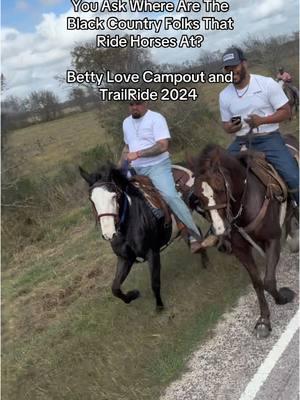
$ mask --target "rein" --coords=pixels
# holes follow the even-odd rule
[[[248,178],[248,171],[247,169],[246,176],[244,183],[243,193],[242,195],[240,208],[235,216],[232,215],[231,207],[230,203],[231,201],[236,202],[236,200],[233,195],[231,190],[230,185],[222,168],[218,166],[218,171],[222,177],[223,178],[226,192],[226,202],[218,204],[216,204],[212,206],[205,206],[202,208],[206,211],[217,210],[226,208],[226,215],[227,219],[229,222],[229,227],[227,228],[230,228],[232,224],[241,214],[244,206],[244,202],[246,193]]]
[[[226,203],[218,204],[214,206],[208,206],[203,209],[210,210],[226,209],[226,216],[229,223],[227,230],[230,231],[233,224],[236,227],[235,221],[240,217],[244,208],[244,204],[245,202],[248,184],[248,180],[250,167],[250,163],[247,161],[246,172],[246,176],[244,182],[243,192],[241,197],[239,210],[235,216],[232,215],[230,201],[237,202],[233,195],[229,184],[223,169],[219,166],[218,170],[224,181],[226,192]],[[248,233],[253,231],[257,224],[256,219],[246,227],[240,229],[245,229]],[[248,141],[249,145],[248,150],[251,151],[252,133],[252,127],[247,135],[248,135]],[[262,217],[264,216],[266,211],[265,202],[264,203],[262,209],[265,210]]]

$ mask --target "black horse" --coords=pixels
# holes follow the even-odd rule
[[[155,296],[157,310],[163,309],[163,304],[160,292],[160,272],[161,268],[160,253],[161,249],[169,243],[172,235],[172,223],[166,223],[166,216],[158,218],[145,200],[144,195],[123,175],[121,171],[110,166],[106,166],[91,175],[79,167],[81,176],[88,182],[90,189],[90,199],[94,205],[97,221],[100,222],[103,238],[110,241],[111,247],[118,258],[116,274],[112,286],[112,292],[117,297],[128,303],[138,298],[140,294],[138,290],[132,290],[126,293],[122,291],[121,286],[129,273],[133,264],[137,261],[147,260],[150,268],[152,289]],[[201,254],[203,265],[208,260],[204,250]]]
[[[260,308],[260,317],[255,326],[257,337],[267,337],[271,331],[270,312],[265,296],[264,290],[270,293],[277,304],[285,304],[292,301],[295,292],[288,288],[277,289],[276,278],[275,274],[281,248],[280,203],[274,198],[266,199],[266,186],[236,157],[231,155],[219,146],[211,145],[205,148],[198,158],[191,160],[193,165],[189,165],[195,173],[194,194],[199,198],[201,208],[206,209],[207,217],[211,222],[214,233],[220,238],[221,248],[233,253],[246,268],[248,272],[257,295]],[[252,245],[258,245],[265,252],[266,260],[266,270],[264,280],[261,279],[258,269],[252,254]]]

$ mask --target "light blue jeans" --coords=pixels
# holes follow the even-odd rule
[[[176,189],[174,180],[171,169],[171,163],[170,158],[168,158],[155,165],[146,167],[134,167],[134,168],[138,175],[144,175],[150,178],[155,186],[159,191],[166,202],[174,213],[180,220],[190,231],[194,232],[201,237],[201,235],[192,217],[190,210],[184,202],[179,194]]]

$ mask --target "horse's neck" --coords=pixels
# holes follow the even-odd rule
[[[138,196],[130,194],[127,194],[127,198],[129,206],[128,207],[127,214],[130,218],[134,217],[135,220],[139,219],[141,216],[145,214],[145,206],[147,209],[147,206],[144,199]]]
[[[241,196],[244,190],[245,182],[246,177],[247,179],[247,174],[246,167],[238,160],[233,156],[226,154],[224,158],[223,159],[224,166],[226,170],[230,177],[231,183],[231,191],[234,197],[238,197]]]

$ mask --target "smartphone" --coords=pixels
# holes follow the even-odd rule
[[[241,116],[235,116],[231,118],[231,122],[237,125],[238,124],[241,122]]]

